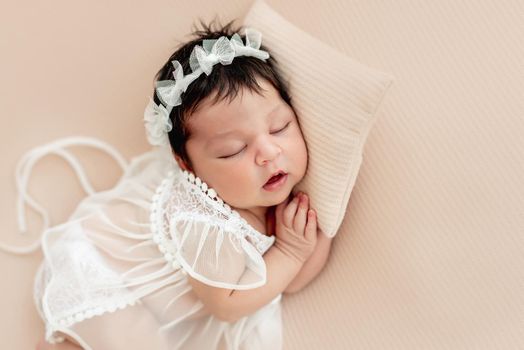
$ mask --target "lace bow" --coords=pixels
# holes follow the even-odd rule
[[[147,133],[148,142],[152,145],[159,146],[163,146],[168,145],[169,141],[168,138],[167,133],[172,130],[172,123],[169,117],[169,113],[167,109],[162,105],[156,105],[153,100],[149,97],[149,102],[145,110],[144,115],[144,120]]]
[[[181,94],[186,91],[189,85],[203,73],[210,76],[213,66],[219,63],[226,65],[231,64],[234,58],[240,56],[248,56],[255,57],[262,60],[269,58],[269,53],[260,49],[262,34],[258,31],[252,28],[245,28],[246,45],[244,44],[239,34],[235,32],[230,39],[224,36],[217,39],[206,39],[202,41],[202,46],[196,45],[191,53],[189,62],[192,73],[184,75],[183,68],[179,61],[176,60],[172,61],[174,69],[173,74],[174,80],[164,80],[156,82],[156,89],[157,95],[164,106],[151,106],[151,100],[146,110],[144,117],[148,134],[148,140],[154,145],[164,145],[167,138],[161,133],[167,133],[172,129],[172,125],[169,119],[169,115],[173,107],[180,105],[182,103]]]

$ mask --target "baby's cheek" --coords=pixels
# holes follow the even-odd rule
[[[239,199],[243,199],[247,196],[254,190],[253,186],[258,186],[257,182],[256,184],[257,179],[252,176],[252,169],[249,169],[245,166],[240,166],[231,169],[222,176],[228,177],[224,180],[226,180],[228,192],[232,195],[233,198]]]
[[[301,135],[300,140],[300,141],[299,141],[296,146],[296,159],[298,163],[299,164],[297,164],[300,170],[299,172],[303,175],[305,174],[307,168],[308,160],[309,155],[308,154],[307,147],[305,141]]]

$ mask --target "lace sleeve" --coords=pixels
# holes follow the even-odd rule
[[[225,204],[215,195],[209,196],[210,189],[203,183],[192,183],[184,180],[182,172],[174,173],[163,181],[157,190],[157,194],[152,202],[151,216],[154,239],[167,260],[172,261],[175,266],[180,265],[185,272],[201,282],[217,287],[231,289],[247,289],[256,288],[266,283],[266,266],[262,256],[273,242],[275,238],[265,236],[254,229],[235,211]]]
[[[202,282],[216,287],[232,289],[247,289],[259,287],[266,282],[266,266],[261,254],[245,236],[234,227],[228,227],[223,223],[211,223],[207,220],[198,220],[198,218],[187,219],[179,216],[171,219],[171,234],[177,248],[176,256],[183,269],[194,278]]]

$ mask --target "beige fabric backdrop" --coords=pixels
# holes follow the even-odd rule
[[[518,0],[450,1],[286,1],[267,0],[270,5],[296,25],[361,62],[394,75],[396,79],[379,111],[380,116],[366,143],[363,162],[341,231],[335,239],[333,253],[323,274],[301,293],[284,299],[285,349],[524,349],[524,153],[524,25],[524,3]],[[128,158],[147,149],[141,120],[155,73],[198,16],[209,21],[216,12],[223,21],[244,16],[251,2],[246,0],[210,1],[57,1],[51,2],[6,0],[0,11],[0,108],[2,221],[1,240],[14,244],[27,244],[37,237],[41,222],[36,214],[29,212],[30,233],[26,238],[17,234],[13,172],[18,159],[30,148],[64,136],[77,135],[96,136],[116,146]],[[31,349],[44,331],[32,303],[32,278],[42,254],[20,257],[0,253],[1,296],[0,349]],[[39,175],[31,179],[30,190],[50,211],[53,224],[64,220],[83,194],[69,167],[51,155],[34,168]],[[97,189],[109,188],[119,176],[118,167],[107,157],[96,152],[76,149]]]

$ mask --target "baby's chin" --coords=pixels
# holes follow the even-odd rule
[[[282,190],[275,192],[268,192],[261,188],[259,193],[254,193],[254,197],[249,200],[239,201],[233,201],[227,203],[231,206],[236,209],[242,209],[247,210],[259,207],[260,208],[267,208],[271,207],[276,206],[281,203],[286,202],[290,196],[292,196],[293,189],[296,184],[294,182],[292,187],[287,186],[286,188],[282,188]]]
[[[267,201],[264,206],[269,207],[275,206],[281,203],[285,202],[291,197],[293,197],[293,191],[295,187],[299,181],[294,181],[292,186],[282,190],[276,193],[270,194],[267,193],[265,194]]]
[[[287,201],[288,199],[292,194],[292,187],[290,190],[286,191],[284,191],[273,198],[270,198],[266,204],[265,207],[270,207],[275,206]]]
[[[285,202],[291,194],[291,191],[285,191],[278,195],[272,198],[265,198],[258,201],[254,201],[250,203],[246,202],[242,203],[236,203],[236,205],[229,203],[231,207],[237,210],[248,210],[256,208],[268,208],[276,206],[281,203]]]

